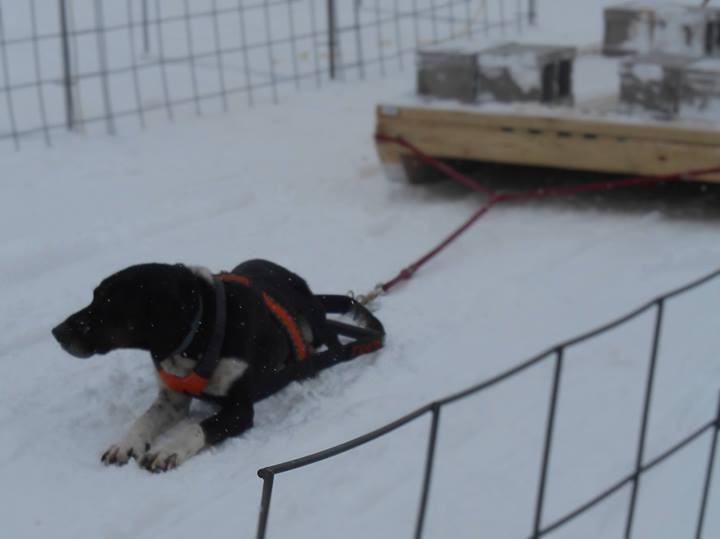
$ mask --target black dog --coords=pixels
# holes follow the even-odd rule
[[[204,448],[241,433],[253,424],[253,403],[277,391],[292,381],[310,376],[331,365],[382,346],[382,333],[370,343],[358,344],[349,353],[313,354],[319,345],[342,351],[338,339],[329,332],[324,305],[311,291],[303,279],[282,267],[267,261],[253,260],[240,265],[229,274],[213,275],[205,269],[163,264],[146,264],[129,267],[107,278],[95,289],[92,302],[53,329],[53,334],[65,350],[74,356],[83,358],[121,348],[131,348],[149,351],[157,367],[159,395],[152,405],[136,422],[123,440],[111,446],[101,457],[105,464],[125,464],[132,456],[149,471],[164,471],[175,467]],[[192,396],[219,404],[218,412],[197,424],[177,425],[187,415]],[[156,437],[167,432],[165,440],[153,447]]]

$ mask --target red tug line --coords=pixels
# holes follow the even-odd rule
[[[409,280],[426,263],[447,247],[497,204],[511,200],[522,200],[546,198],[553,196],[603,191],[612,189],[679,181],[685,178],[720,172],[720,166],[709,168],[678,172],[666,175],[650,176],[637,176],[605,181],[526,190],[515,192],[499,192],[481,185],[449,165],[425,153],[416,146],[403,138],[377,134],[375,137],[377,142],[396,144],[411,151],[418,159],[461,184],[488,197],[484,204],[456,229],[432,249],[414,262],[400,271],[397,275],[388,281],[378,285],[375,295],[388,292],[402,281]],[[374,295],[367,295],[368,301],[373,299]]]

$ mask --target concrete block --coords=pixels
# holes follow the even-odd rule
[[[440,50],[418,50],[417,91],[419,95],[430,96],[446,99],[453,99],[463,102],[474,102],[477,94],[477,53],[472,51],[457,49]]]
[[[576,52],[572,47],[510,43],[480,51],[478,55],[478,101],[521,102],[539,102],[551,104],[569,104],[573,103],[572,80],[572,70]]]
[[[572,70],[576,52],[572,47],[509,43],[487,49],[476,48],[472,45],[445,48],[435,47],[418,50],[417,91],[419,95],[458,100],[465,103],[494,101],[499,102],[539,102],[551,104],[571,104],[573,100],[572,85]]]
[[[621,79],[620,102],[629,112],[636,109],[652,113],[661,118],[670,118],[681,117],[689,119],[706,119],[712,116],[711,111],[716,117],[720,112],[720,58],[696,58],[656,53],[626,59],[621,65]]]
[[[712,6],[682,5],[669,1],[658,1],[654,2],[636,0],[606,8],[604,12],[605,26],[603,48],[604,53],[611,56],[657,52],[689,56],[720,56],[720,8]]]
[[[720,117],[720,58],[706,58],[694,62],[688,65],[684,73],[684,80],[680,102],[680,116],[689,119],[704,119]]]

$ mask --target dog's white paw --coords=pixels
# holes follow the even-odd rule
[[[140,465],[144,468],[153,473],[164,472],[175,468],[181,464],[180,460],[177,453],[171,453],[167,451],[161,450],[160,451],[148,453],[140,460]]]
[[[125,440],[117,444],[114,444],[103,453],[101,460],[104,464],[109,465],[115,464],[120,466],[126,464],[131,457],[139,460],[143,458],[150,445],[143,440],[138,439],[134,440]]]
[[[159,446],[153,451],[147,452],[142,459],[138,459],[140,466],[152,472],[163,472],[175,468],[200,451],[205,445],[205,439],[203,430],[198,424],[189,424],[175,430],[167,441]]]

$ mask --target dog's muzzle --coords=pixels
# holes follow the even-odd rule
[[[78,324],[73,324],[68,320],[60,324],[52,329],[52,334],[64,350],[75,357],[82,358],[87,358],[91,356],[95,353],[94,349],[85,342],[84,343],[83,334],[87,334],[90,326]]]

